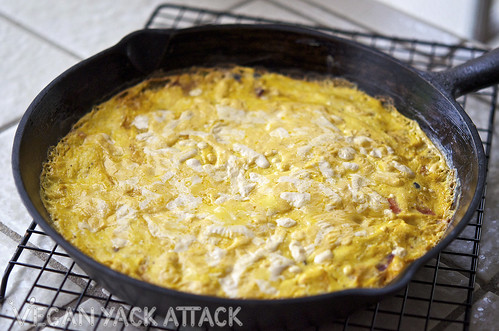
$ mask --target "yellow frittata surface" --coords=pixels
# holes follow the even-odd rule
[[[439,151],[414,122],[404,117],[394,109],[352,87],[329,80],[305,80],[248,68],[202,68],[146,81],[119,94],[84,116],[51,152],[41,176],[41,196],[57,230],[74,245],[98,261],[133,277],[162,286],[188,292],[234,298],[280,298],[305,296],[357,287],[380,287],[388,283],[409,263],[422,255],[440,240],[453,214],[454,174]]]

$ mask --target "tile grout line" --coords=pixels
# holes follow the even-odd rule
[[[226,12],[230,12],[241,7],[249,4],[255,1],[253,0],[243,0],[229,7],[222,11]]]
[[[379,33],[375,30],[374,30],[368,26],[365,25],[360,22],[354,20],[349,17],[342,14],[336,12],[313,1],[309,0],[302,0],[309,5],[325,12],[332,15],[344,20],[345,21],[357,26],[367,31],[369,31],[373,33]]]
[[[0,126],[0,134],[17,125],[19,122],[21,118],[19,117],[1,125]]]
[[[16,27],[28,33],[42,41],[51,45],[52,46],[78,60],[83,60],[82,56],[68,49],[54,41],[44,36],[36,31],[21,23],[17,21],[13,18],[5,14],[4,12],[0,11],[0,17]]]
[[[482,282],[477,276],[477,280],[476,282],[480,287],[477,291],[478,293],[478,290],[482,290],[486,292],[491,292],[495,294],[499,295],[499,287],[498,289],[499,281],[499,272],[498,272],[488,281],[484,281]],[[476,301],[474,296],[474,301]]]
[[[300,12],[295,9],[291,7],[289,7],[277,1],[273,0],[268,1],[277,7],[286,10],[291,13],[304,18],[310,21],[311,22],[315,23],[316,26],[325,26],[324,24],[312,17],[302,12]],[[305,2],[300,0],[300,2],[311,5],[307,2]],[[338,17],[337,15],[331,14],[334,16]]]
[[[4,234],[14,241],[17,245],[22,239],[22,236],[15,231],[13,230],[2,222],[0,220],[0,232]]]

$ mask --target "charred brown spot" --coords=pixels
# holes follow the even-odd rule
[[[82,139],[85,139],[87,137],[86,133],[82,132],[83,131],[78,131],[77,134],[78,137]]]
[[[130,130],[131,126],[132,120],[128,117],[130,116],[125,116],[121,124],[121,128],[122,127],[128,130],[129,128]]]
[[[383,271],[387,269],[390,264],[393,260],[394,256],[394,254],[390,253],[390,254],[386,256],[384,260],[376,265],[377,270],[379,271]]]
[[[168,79],[156,79],[148,81],[145,85],[141,91],[141,92],[149,90],[156,91],[154,90],[159,90],[165,87],[170,81],[169,77]]]
[[[124,91],[120,93],[116,96],[116,99],[121,100],[119,99],[123,99],[129,95],[129,92],[128,91]]]
[[[259,97],[261,97],[265,92],[266,91],[262,88],[258,87],[259,88],[255,88],[255,94]]]

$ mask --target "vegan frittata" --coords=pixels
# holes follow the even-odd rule
[[[92,258],[114,269],[138,279],[180,291],[224,297],[269,299],[306,296],[352,288],[382,287],[392,280],[410,263],[425,253],[439,241],[452,217],[456,178],[445,158],[414,121],[402,116],[393,106],[369,96],[350,85],[326,78],[299,78],[262,70],[238,66],[225,68],[199,68],[152,78],[122,92],[96,107],[77,122],[69,134],[52,149],[41,173],[41,196],[57,230],[69,241]]]

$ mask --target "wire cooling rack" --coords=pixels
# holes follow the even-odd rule
[[[0,295],[4,300],[0,312],[0,325],[6,325],[5,329],[49,329],[70,330],[91,329],[95,330],[108,329],[171,330],[177,328],[170,322],[165,324],[161,317],[129,305],[102,288],[75,265],[74,261],[32,222],[8,265],[1,283]],[[399,293],[345,319],[332,321],[327,325],[310,326],[310,330],[452,330],[469,328],[482,225],[485,199],[484,195],[474,218],[459,237],[448,247],[419,271],[407,287]],[[442,70],[483,54],[484,49],[417,40],[402,39],[364,33],[317,27],[321,31],[357,41],[385,52],[417,68],[425,70]],[[163,5],[156,9],[146,24],[146,28],[178,28],[211,23],[279,23],[274,21],[254,17],[174,5]],[[491,147],[493,123],[497,96],[497,87],[492,87],[462,97],[458,100],[474,121],[479,130],[488,161]]]

